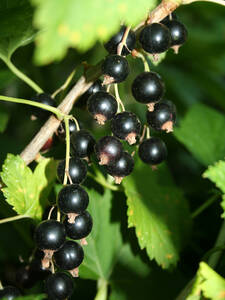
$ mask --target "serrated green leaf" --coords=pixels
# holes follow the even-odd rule
[[[191,293],[187,298],[187,300],[200,299],[201,292],[207,299],[217,300],[220,300],[225,299],[225,279],[208,266],[205,262],[201,262],[197,273],[197,277],[193,287],[193,289]]]
[[[206,106],[202,104],[197,104],[193,105],[184,118],[180,123],[179,127],[174,129],[174,134],[177,139],[186,146],[189,151],[203,164],[207,166],[219,160],[224,158],[225,154],[225,143],[221,142],[225,140],[225,116],[213,109]]]
[[[88,0],[83,1],[73,0],[62,1],[60,0],[32,0],[36,6],[35,19],[35,25],[40,29],[44,29],[38,37],[37,42],[36,59],[38,63],[48,63],[53,60],[62,58],[70,46],[75,47],[79,50],[84,51],[89,49],[95,44],[97,40],[102,41],[106,41],[111,35],[117,31],[122,20],[126,24],[134,25],[144,19],[149,11],[156,5],[156,0],[140,0],[136,6],[131,0],[94,0],[96,1]]]
[[[34,31],[32,27],[32,13],[33,15],[32,9],[28,2],[23,0],[10,0],[1,2],[0,7],[0,29],[1,27],[0,36],[0,58],[5,61],[9,61],[12,55],[16,49],[29,43],[33,40],[34,36]]]
[[[181,192],[174,184],[168,169],[165,165],[160,166],[157,171],[152,171],[150,167],[138,161],[132,174],[128,177],[124,179],[123,185],[127,196],[128,214],[128,227],[135,227],[137,237],[141,249],[145,248],[150,259],[155,259],[160,266],[166,268],[177,263],[179,256],[179,252],[181,248],[182,240],[187,232],[187,226],[190,221],[189,213],[186,202]]]
[[[53,182],[56,176],[56,167],[55,162],[50,159],[45,159],[39,163],[33,174],[30,168],[26,166],[25,162],[17,154],[17,157],[9,153],[6,159],[2,168],[1,176],[2,180],[6,186],[2,190],[7,202],[12,205],[14,210],[20,215],[31,218],[40,219],[42,215],[43,209],[47,204],[47,197],[50,191]]]

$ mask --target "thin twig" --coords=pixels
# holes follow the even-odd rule
[[[125,46],[129,52],[128,46],[127,48],[126,42],[129,32],[131,28],[131,26],[127,26],[122,39],[117,48],[117,54],[120,55],[121,55],[123,47]]]
[[[122,111],[125,111],[125,108],[123,103],[119,95],[118,86],[118,84],[114,84],[115,95],[118,105],[120,105],[122,109]]]

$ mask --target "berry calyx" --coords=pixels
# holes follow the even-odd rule
[[[77,242],[71,241],[66,241],[64,245],[58,251],[54,253],[54,260],[57,266],[62,269],[70,271],[73,276],[77,278],[77,270],[73,270],[76,269],[82,262],[84,257],[84,253],[82,248]]]
[[[167,149],[165,144],[160,138],[156,137],[152,137],[152,138],[144,140],[139,146],[139,150],[138,152],[139,156],[143,162],[152,165],[156,165],[162,162],[162,161],[166,159],[167,155]]]
[[[169,30],[171,35],[171,49],[172,47],[177,55],[180,46],[184,44],[187,38],[187,30],[185,26],[180,22],[176,20],[170,20],[164,23]]]
[[[89,202],[89,198],[87,193],[83,188],[76,184],[71,184],[63,187],[60,191],[58,195],[58,206],[61,212],[68,215],[68,222],[73,223],[74,223],[75,217],[79,214],[83,212],[87,207]]]
[[[134,97],[138,102],[147,104],[151,104],[159,101],[162,97],[164,93],[164,84],[161,78],[157,73],[153,72],[143,72],[136,77],[132,84],[132,93]]]
[[[98,141],[95,147],[95,152],[99,161],[99,164],[102,165],[106,165],[114,161],[119,158],[122,153],[123,149],[121,142],[115,137],[111,136],[105,136]]]
[[[84,212],[76,217],[74,223],[70,223],[67,217],[64,221],[64,223],[66,230],[67,236],[75,240],[82,239],[88,236],[92,229],[93,223],[91,215],[86,211],[84,211]]]
[[[139,40],[144,50],[149,53],[154,54],[165,52],[167,50],[168,50],[171,44],[171,39],[170,32],[166,26],[162,24],[158,23],[152,23],[152,24],[145,26],[142,30],[139,37]]]
[[[111,38],[106,44],[104,44],[105,49],[111,54],[117,54],[117,49],[119,44],[122,40],[126,30],[126,26],[122,25],[124,26],[121,26],[119,32],[118,32],[114,35]],[[135,47],[136,39],[134,31],[130,30],[127,37],[126,42],[126,46],[123,47],[122,52],[121,54],[124,56],[129,54],[134,48]]]
[[[33,101],[43,104],[51,106],[56,107],[56,103],[52,97],[48,94],[44,93],[39,93],[41,94],[37,94],[32,98],[32,102]],[[44,119],[50,116],[51,114],[52,113],[41,108],[35,107],[33,108],[32,109],[32,114],[37,118]]]
[[[49,299],[54,300],[64,300],[68,298],[72,295],[74,287],[74,284],[72,278],[71,278],[67,275],[66,274],[61,272],[56,272],[58,273],[52,274],[46,279],[45,286],[46,292],[48,296]]]
[[[176,108],[174,104],[170,101],[162,101],[160,102],[155,104],[154,109],[154,111],[150,112],[148,110],[147,115],[147,121],[150,126],[154,129],[158,131],[162,131],[163,130],[167,132],[168,133],[173,131],[173,126],[176,120]]]
[[[22,295],[21,294],[20,292],[16,287],[12,286],[6,286],[2,289],[0,289],[0,299],[4,299],[3,298],[8,300],[12,300]]]
[[[93,151],[95,143],[95,141],[92,135],[86,130],[82,129],[78,131],[73,133],[71,136],[71,150],[73,154],[81,158],[85,158],[90,156],[90,155]]]
[[[118,83],[124,81],[127,77],[129,73],[129,66],[127,61],[126,58],[123,57],[119,55],[108,55],[110,56],[106,57],[102,64],[102,72],[104,75],[104,79],[103,84],[105,85],[113,83]]]
[[[69,170],[68,174],[69,178],[72,182],[72,183],[79,184],[83,182],[86,177],[87,173],[87,169],[86,165],[80,158],[72,157],[69,161]],[[64,179],[65,169],[65,158],[64,160],[60,161],[58,165],[57,172],[58,177],[61,183],[63,183]]]
[[[121,112],[123,113],[116,114],[112,120],[111,127],[111,129],[114,135],[119,138],[127,141],[131,145],[136,143],[136,138],[140,133],[141,128],[141,124],[139,120],[135,114],[131,112]]]
[[[114,177],[115,181],[116,184],[120,184],[122,180],[125,176],[127,176],[133,171],[134,165],[134,161],[132,156],[127,152],[122,152],[121,156],[114,162],[106,166],[107,173]]]
[[[116,114],[118,107],[117,101],[116,100],[113,96],[108,93],[104,91],[101,91],[96,93],[89,97],[88,102],[88,111],[93,115],[96,120],[98,124],[103,125],[107,120],[111,120],[114,115]]]

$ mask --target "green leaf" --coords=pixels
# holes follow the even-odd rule
[[[0,133],[4,132],[5,128],[6,129],[9,118],[9,113],[2,107],[0,107]]]
[[[33,174],[30,168],[26,166],[25,162],[17,155],[8,154],[3,166],[1,176],[2,180],[6,186],[2,190],[7,202],[12,205],[14,210],[20,215],[27,217],[38,219],[41,219],[43,209],[47,204],[47,197],[49,193],[54,180],[56,176],[56,165],[54,161],[50,159],[45,159],[39,163]]]
[[[167,53],[167,51],[164,52],[159,54],[157,54],[157,58],[154,54],[154,57],[152,54],[146,53],[149,59],[154,66],[158,66],[166,57]]]
[[[128,227],[135,227],[137,237],[141,249],[146,248],[149,257],[156,260],[158,264],[165,268],[175,264],[178,260],[183,238],[185,238],[187,231],[187,226],[190,221],[189,213],[186,202],[180,190],[174,184],[168,169],[165,165],[160,166],[157,171],[152,171],[150,167],[138,161],[135,166],[135,170],[129,177],[125,178],[123,183],[127,197],[128,213]]]
[[[200,299],[200,295],[201,293],[208,299],[216,300],[220,300],[225,299],[225,279],[218,274],[212,269],[204,262],[201,262],[200,265],[199,269],[197,273],[197,277],[195,282],[191,293],[187,298],[187,300],[189,300]]]
[[[177,139],[186,146],[189,151],[203,164],[207,166],[219,160],[224,158],[225,150],[225,143],[221,142],[225,140],[225,116],[213,109],[206,106],[202,104],[197,104],[193,105],[184,118],[180,123],[180,126],[174,130],[174,134]]]
[[[215,184],[223,193],[223,200],[221,204],[222,207],[224,212],[223,211],[222,217],[225,217],[225,161],[220,161],[216,163],[214,164],[216,165],[211,166],[204,172],[203,177],[206,178],[210,179],[211,181],[215,183]]]
[[[9,61],[12,55],[16,49],[29,43],[33,40],[34,36],[34,31],[32,27],[32,13],[33,15],[32,9],[28,2],[23,0],[9,0],[7,1],[2,1],[0,5],[0,29],[1,27],[0,36],[0,58],[5,61]]]
[[[35,19],[35,25],[42,30],[37,40],[36,59],[38,63],[48,63],[56,59],[61,59],[66,53],[68,47],[72,46],[81,51],[85,51],[92,47],[98,41],[105,41],[113,34],[117,31],[122,21],[126,24],[134,25],[144,19],[149,11],[155,6],[156,0],[140,0],[137,6],[130,0],[103,0],[84,0],[86,1],[70,0],[65,1],[57,0],[32,0],[36,6]]]

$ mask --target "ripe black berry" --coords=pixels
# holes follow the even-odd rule
[[[92,136],[87,130],[81,129],[80,131],[74,132],[71,136],[71,150],[73,154],[81,158],[88,157],[92,153],[94,148],[95,142],[94,138]]]
[[[105,136],[98,141],[95,147],[95,151],[100,165],[106,165],[114,161],[119,158],[122,153],[123,150],[121,142],[116,138],[112,136]]]
[[[142,103],[149,104],[157,102],[160,100],[164,93],[164,84],[161,78],[157,73],[153,72],[143,72],[136,77],[132,84],[132,93],[134,97],[137,101]]]
[[[167,149],[165,144],[160,138],[156,137],[152,137],[152,138],[144,140],[140,145],[139,148],[139,156],[143,162],[144,162],[151,165],[156,165],[160,163],[167,158]]]
[[[104,46],[107,51],[111,54],[117,54],[117,48],[119,44],[122,40],[125,32],[126,30],[126,26],[122,25],[124,26],[121,26],[120,31],[113,36],[111,38]],[[136,39],[134,31],[130,30],[126,40],[126,46],[123,47],[121,55],[127,55],[134,49],[136,41]]]
[[[61,212],[68,215],[69,219],[69,222],[74,222],[76,215],[73,214],[79,214],[83,212],[87,207],[89,202],[89,198],[87,193],[83,188],[76,184],[69,184],[71,185],[67,185],[62,188],[58,195],[58,206]]]
[[[158,131],[164,130],[168,133],[173,131],[173,126],[176,120],[176,108],[174,104],[170,101],[162,101],[160,102],[155,104],[154,107],[154,111],[150,112],[148,110],[147,115],[147,121],[150,126],[154,129]]]
[[[58,134],[61,139],[64,140],[66,138],[65,125],[64,120],[60,125],[57,131]],[[69,119],[69,129],[70,135],[74,132],[76,132],[78,130],[77,125],[73,119]]]
[[[8,300],[12,300],[22,295],[21,294],[20,292],[16,287],[12,286],[6,286],[2,289],[0,289],[0,299]]]
[[[177,16],[175,12],[173,12],[170,14],[162,20],[159,22],[165,24],[166,22],[172,20],[176,20],[177,18]]]
[[[56,252],[55,252],[53,257],[54,257],[55,262],[58,267],[64,270],[73,270],[79,266],[82,262],[84,257],[84,253],[82,248],[77,242],[71,241],[66,241],[64,245]]]
[[[161,53],[164,52],[169,49],[171,42],[171,38],[170,33],[168,29],[165,25],[158,23],[152,23],[152,24],[145,26],[141,32],[139,38],[139,40],[141,44],[143,49],[147,52],[153,54]]]
[[[62,246],[65,241],[66,235],[65,228],[63,224],[55,220],[48,220],[41,222],[36,228],[34,237],[38,248],[42,250],[47,250],[45,249],[52,250],[57,250]]]
[[[92,95],[100,91],[105,91],[105,87],[102,85],[102,81],[99,79],[97,80],[96,80],[86,92],[82,95],[81,96],[78,101],[77,104],[78,107],[82,106],[86,106],[88,98]]]
[[[114,116],[113,120],[112,118],[111,129],[112,131],[115,136],[121,139],[128,141],[129,144],[133,144],[136,143],[136,138],[140,133],[141,128],[141,124],[139,120],[135,114],[131,112],[123,112]]]
[[[110,94],[104,91],[101,91],[96,93],[89,97],[88,102],[88,110],[94,117],[99,124],[104,125],[105,121],[113,119],[111,118],[116,114],[118,107],[118,105],[116,99]]]
[[[46,292],[48,296],[49,299],[54,300],[64,300],[68,298],[72,295],[74,287],[74,285],[73,281],[69,276],[64,273],[60,272],[56,272],[58,273],[52,274],[46,279],[45,286]]]
[[[177,53],[180,46],[186,41],[187,37],[187,30],[185,26],[180,22],[176,20],[170,20],[165,23],[165,24],[168,29],[169,29],[171,36],[171,46],[174,50]]]
[[[69,159],[69,176],[73,183],[80,184],[86,178],[87,170],[86,164],[79,158],[73,157]],[[58,165],[57,172],[58,177],[62,184],[64,180],[65,168],[65,159],[61,161],[60,161]]]
[[[42,104],[48,105],[51,106],[56,107],[56,103],[52,97],[48,94],[44,93],[39,93],[41,94],[36,94],[32,99],[33,101],[38,102]],[[48,118],[51,113],[50,112],[43,109],[41,108],[35,107],[33,108],[32,109],[32,114],[36,117],[42,119]]]
[[[115,183],[120,184],[123,178],[131,173],[134,167],[134,162],[133,158],[130,154],[126,152],[122,152],[122,153],[118,160],[106,166],[106,169],[109,174],[115,178]]]
[[[91,215],[86,211],[81,214],[77,216],[74,223],[70,223],[68,222],[68,218],[65,219],[64,223],[66,230],[67,236],[75,240],[82,239],[88,236],[92,229],[93,223]]]
[[[129,73],[129,66],[127,61],[126,58],[123,57],[119,55],[111,55],[107,57],[106,57],[102,64],[102,73],[105,75],[104,84],[117,83],[124,81],[127,77]]]

